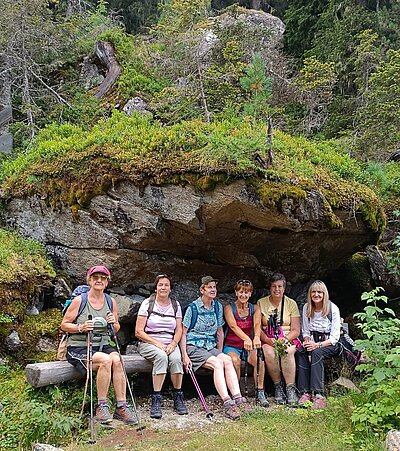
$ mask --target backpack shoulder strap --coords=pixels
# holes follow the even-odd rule
[[[233,314],[236,319],[237,312],[237,309],[235,303],[231,303],[233,304],[230,304],[232,311]]]
[[[249,313],[252,318],[254,316],[254,312],[255,308],[254,309],[254,304],[253,304],[249,302]]]
[[[280,315],[280,324],[278,325],[282,326],[283,324],[284,307],[285,301],[285,294],[282,299],[282,303]]]
[[[77,318],[81,315],[87,304],[88,300],[88,296],[87,292],[82,292],[80,296],[81,296],[81,301],[76,318],[75,318],[74,322],[76,322]]]
[[[174,311],[174,315],[176,319],[176,316],[178,308],[178,304],[176,300],[177,299],[171,298],[171,303]]]
[[[113,310],[113,302],[111,296],[107,293],[105,293],[105,297],[109,311],[112,312]]]
[[[332,321],[332,304],[330,301],[330,306],[329,311],[327,317],[331,323]]]
[[[190,308],[191,312],[191,322],[188,331],[192,330],[197,322],[198,312],[198,311],[196,306],[193,301],[192,303],[190,303],[188,307]]]

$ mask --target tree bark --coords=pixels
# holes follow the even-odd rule
[[[96,45],[96,55],[99,59],[103,66],[107,67],[107,73],[105,78],[101,84],[99,85],[95,94],[95,97],[100,98],[107,94],[111,88],[118,78],[122,70],[116,58],[114,49],[111,43],[100,41]]]
[[[41,387],[65,382],[71,380],[78,380],[82,378],[82,376],[76,368],[66,361],[52,361],[50,362],[28,364],[25,369],[27,380],[32,387]],[[122,355],[124,361],[127,373],[142,372],[151,372],[152,368],[152,365],[149,361],[137,354],[135,355]]]

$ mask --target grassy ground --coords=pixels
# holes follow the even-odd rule
[[[244,414],[240,421],[225,423],[212,423],[206,428],[201,431],[191,429],[185,430],[171,429],[167,431],[157,430],[147,427],[142,437],[133,427],[124,427],[110,433],[104,433],[94,446],[73,444],[68,450],[81,451],[90,450],[94,451],[111,450],[137,450],[156,451],[164,449],[173,450],[209,450],[252,451],[276,449],[280,451],[293,451],[297,450],[308,451],[332,451],[367,450],[374,451],[384,450],[383,445],[372,435],[361,440],[354,437],[352,433],[350,419],[352,400],[348,397],[341,398],[331,398],[329,408],[323,411],[313,411],[306,409],[277,408],[267,412],[260,408],[250,413]]]

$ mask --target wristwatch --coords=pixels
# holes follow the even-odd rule
[[[318,347],[321,348],[322,348],[322,342],[320,342]]]

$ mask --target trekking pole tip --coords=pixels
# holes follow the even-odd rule
[[[212,412],[208,412],[206,415],[206,418],[210,420],[212,420],[214,415]]]

